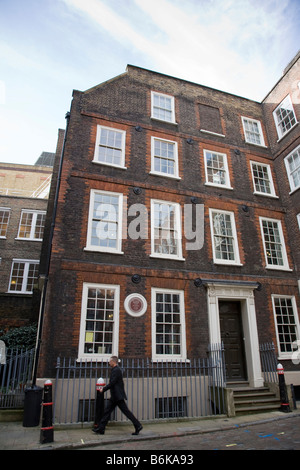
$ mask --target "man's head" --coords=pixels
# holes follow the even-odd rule
[[[110,366],[113,367],[117,365],[118,363],[118,357],[116,356],[111,356],[109,363]]]

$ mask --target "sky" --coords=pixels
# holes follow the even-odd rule
[[[84,91],[125,72],[127,64],[133,65],[176,77],[254,100],[261,101],[280,78],[285,67],[300,49],[300,0],[0,0],[0,162],[33,165],[43,151],[55,152],[59,129],[64,129],[66,125],[65,115],[70,110],[73,89]]]

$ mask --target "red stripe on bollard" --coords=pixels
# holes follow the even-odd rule
[[[280,398],[281,404],[280,411],[285,412],[291,412],[288,399],[286,386],[285,382],[284,371],[282,364],[278,364],[277,367],[278,378],[279,384],[279,388]]]
[[[54,429],[52,419],[52,408],[53,404],[52,397],[52,382],[49,380],[47,380],[44,385],[44,394],[42,406],[43,411],[42,422],[42,426],[40,432],[40,442],[41,444],[53,442],[53,435]]]

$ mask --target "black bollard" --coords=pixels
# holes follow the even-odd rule
[[[44,385],[44,394],[42,406],[42,425],[40,433],[40,442],[41,444],[53,442],[53,437],[54,431],[53,422],[52,409],[53,405],[52,398],[52,382],[49,380],[47,380]]]
[[[104,379],[103,378],[99,378],[96,383],[96,405],[95,414],[94,427],[97,427],[103,415],[104,411],[104,393],[100,391],[105,385]]]
[[[285,382],[284,371],[282,364],[278,364],[277,366],[277,370],[279,383],[280,399],[281,403],[280,411],[285,412],[291,412],[288,399],[286,386]]]

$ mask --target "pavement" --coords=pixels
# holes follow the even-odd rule
[[[136,441],[167,439],[173,437],[217,432],[233,429],[237,427],[244,427],[262,423],[269,423],[280,420],[291,420],[291,426],[294,417],[300,416],[299,405],[296,409],[288,413],[277,411],[233,417],[220,416],[194,419],[162,420],[142,423],[143,429],[138,436],[132,436],[134,429],[130,422],[109,422],[104,435],[95,434],[92,430],[92,424],[54,425],[53,442],[41,444],[41,431],[39,426],[35,427],[24,427],[22,422],[0,422],[0,450],[76,450],[109,444],[113,444]]]

